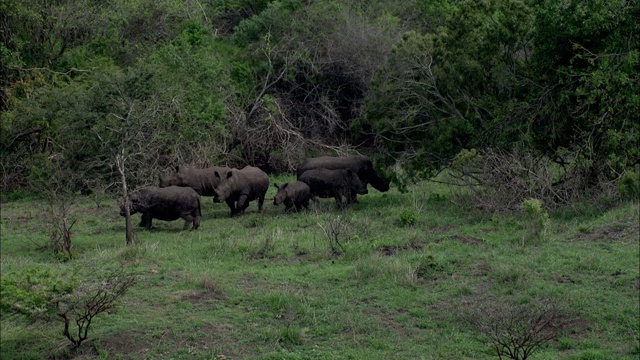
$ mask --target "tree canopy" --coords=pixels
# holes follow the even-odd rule
[[[152,182],[169,165],[250,164],[271,171],[290,171],[307,156],[355,151],[368,154],[400,184],[410,179],[429,177],[450,164],[464,148],[516,150],[547,157],[561,166],[579,168],[589,180],[614,179],[639,164],[640,62],[640,3],[627,0],[497,0],[369,1],[347,0],[112,1],[74,0],[38,1],[16,0],[0,4],[1,119],[0,150],[4,192],[26,187],[44,163],[60,162],[76,173],[85,186],[106,185],[118,179],[111,161],[114,150],[126,140],[133,185]]]

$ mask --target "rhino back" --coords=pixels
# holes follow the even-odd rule
[[[184,214],[190,213],[199,208],[199,196],[196,191],[189,187],[170,186],[165,188],[155,187],[146,187],[138,190],[132,194],[132,201],[137,208],[138,212],[148,213],[154,218],[162,220],[176,220]]]
[[[372,164],[370,158],[363,156],[348,156],[342,157],[320,156],[322,157],[311,158],[306,160],[298,167],[296,172],[298,177],[308,170],[321,168],[330,169],[350,169],[356,172],[359,172],[365,170],[372,169]]]
[[[216,170],[223,178],[231,169],[227,167],[209,167],[211,168],[199,169],[192,169],[190,173],[185,178],[187,183],[183,186],[188,186],[193,188],[200,194],[204,196],[213,196],[215,188],[220,185],[220,181],[215,175]]]
[[[296,172],[298,177],[299,178],[305,171],[318,168],[335,169],[350,169],[355,172],[356,172],[359,178],[365,185],[370,183],[373,187],[382,192],[388,191],[390,181],[380,176],[373,167],[373,164],[369,157],[365,156],[353,156],[339,157],[321,156],[323,157],[312,158],[305,161],[298,167]]]
[[[233,169],[231,177],[223,180],[218,188],[218,191],[226,195],[225,197],[238,197],[241,195],[248,195],[249,199],[252,200],[263,195],[267,192],[269,184],[269,179],[267,174],[258,168],[249,166],[242,169]]]
[[[225,167],[211,167],[203,169],[199,169],[185,166],[182,166],[176,171],[166,177],[164,181],[161,181],[161,184],[168,184],[183,187],[189,187],[195,190],[199,194],[205,196],[214,196],[214,188],[219,185],[219,181],[215,174],[216,171],[223,176],[232,169]]]
[[[350,185],[349,180],[346,175],[346,170],[338,170],[326,169],[313,169],[305,171],[298,180],[305,183],[309,186],[311,194],[320,197],[332,197],[339,193],[341,193],[350,189]]]
[[[295,201],[300,201],[308,199],[310,196],[311,191],[309,185],[301,181],[297,181],[288,185],[287,192],[288,197]]]

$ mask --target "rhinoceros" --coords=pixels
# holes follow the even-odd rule
[[[312,198],[313,197],[328,198],[333,197],[336,199],[336,203],[339,208],[344,208],[345,205],[349,203],[349,199],[352,194],[368,194],[366,186],[359,178],[355,172],[350,169],[339,169],[335,170],[329,169],[313,169],[306,171],[300,175],[298,180],[309,185]]]
[[[152,227],[152,219],[157,219],[167,221],[172,221],[181,218],[185,220],[184,229],[187,229],[191,222],[193,230],[199,227],[201,216],[201,200],[199,195],[193,188],[173,186],[163,188],[148,186],[136,189],[130,195],[130,214],[141,213],[141,219],[140,226],[150,230]],[[123,203],[120,210],[120,215],[125,217],[125,209]]]
[[[189,187],[193,189],[202,196],[214,196],[214,190],[220,183],[220,178],[215,176],[216,172],[222,176],[226,175],[226,173],[232,169],[228,167],[212,167],[203,169],[199,169],[186,166],[176,166],[170,174],[162,178],[159,183],[160,187],[174,186]]]
[[[247,166],[242,169],[232,169],[224,175],[215,171],[215,175],[219,180],[221,184],[214,189],[214,202],[226,202],[230,209],[230,217],[242,214],[249,205],[249,202],[258,199],[258,211],[263,212],[263,205],[266,193],[269,186],[269,179],[267,174],[257,167]]]
[[[274,198],[274,205],[278,205],[284,202],[285,208],[285,213],[293,210],[293,206],[299,212],[303,206],[308,210],[309,200],[311,196],[311,191],[309,185],[301,181],[297,181],[292,183],[286,183],[281,186],[274,184],[274,185],[278,190]]]
[[[296,170],[298,180],[305,171],[319,168],[332,169],[349,169],[355,172],[360,180],[366,185],[371,184],[377,191],[385,192],[389,190],[390,181],[380,176],[373,167],[373,164],[369,157],[363,156],[350,156],[340,157],[323,156],[312,158],[305,160]],[[357,201],[357,194],[352,193],[349,199],[351,203]]]

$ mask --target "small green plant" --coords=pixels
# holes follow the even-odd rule
[[[549,217],[548,213],[544,210],[542,202],[537,199],[531,198],[523,201],[522,206],[527,218],[527,226],[530,234],[534,237],[539,239],[543,236],[548,226],[549,221]]]
[[[406,209],[400,214],[400,218],[399,220],[401,225],[404,226],[414,226],[417,222],[417,217],[415,212],[411,209]]]
[[[640,175],[636,171],[632,170],[627,170],[620,178],[616,183],[617,188],[619,193],[625,199],[636,200],[640,199]]]
[[[437,261],[433,256],[427,255],[421,259],[415,270],[415,275],[419,278],[432,280],[437,279],[439,275],[445,271],[444,266]]]

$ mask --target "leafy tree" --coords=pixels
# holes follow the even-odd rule
[[[640,4],[632,1],[535,1],[537,12],[534,41],[536,50],[531,58],[540,80],[539,85],[549,92],[534,122],[536,146],[566,164],[577,157],[592,183],[600,177],[614,178],[623,172],[625,168],[640,163],[640,153],[637,146],[640,139],[640,125],[637,120],[637,115],[640,110],[640,47],[638,35],[640,31]]]
[[[464,148],[497,148],[506,150],[518,148],[549,157],[565,167],[565,174],[573,176],[579,173],[586,178],[585,186],[590,186],[601,179],[614,179],[626,168],[638,163],[639,123],[632,120],[638,110],[638,5],[627,1],[488,1],[460,1],[449,14],[444,25],[433,34],[409,32],[396,44],[389,60],[378,72],[367,97],[365,122],[370,124],[385,149],[386,164],[391,165],[399,158],[406,177],[432,175],[450,162]]]
[[[367,118],[380,138],[387,152],[386,161],[390,165],[399,158],[408,177],[431,175],[449,162],[463,148],[486,145],[500,145],[518,138],[523,125],[518,121],[527,107],[517,96],[526,91],[526,85],[522,78],[526,73],[529,30],[532,21],[531,12],[519,1],[489,2],[462,1],[436,34],[421,34],[414,31],[406,33],[395,46],[388,61],[375,78],[366,105]]]

